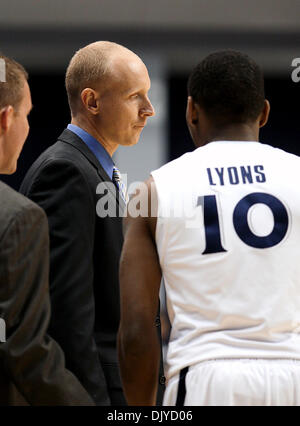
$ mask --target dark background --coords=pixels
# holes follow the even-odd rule
[[[36,158],[50,145],[54,143],[59,135],[70,121],[69,109],[64,84],[64,74],[56,73],[47,74],[37,72],[31,73],[29,68],[30,77],[29,82],[32,94],[32,99],[34,107],[30,115],[29,121],[31,127],[29,135],[19,159],[17,172],[10,176],[1,175],[1,180],[18,190],[27,170]],[[271,105],[271,112],[269,122],[261,131],[261,141],[295,154],[300,155],[299,131],[300,101],[300,83],[294,83],[291,78],[270,77],[266,76],[265,85],[266,96]],[[185,121],[185,113],[187,92],[186,91],[187,75],[170,75],[168,80],[169,100],[168,147],[169,152],[168,161],[176,158],[186,152],[194,149]]]

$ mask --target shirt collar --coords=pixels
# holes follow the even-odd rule
[[[73,124],[68,124],[67,128],[81,138],[82,140],[94,154],[105,171],[112,180],[113,173],[114,163],[111,157],[99,141],[92,136],[87,132],[81,128]]]

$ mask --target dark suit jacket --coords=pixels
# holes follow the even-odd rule
[[[118,278],[119,260],[123,241],[122,232],[122,216],[100,218],[95,209],[102,195],[109,198],[110,205],[123,210],[125,204],[116,197],[115,187],[94,155],[80,138],[70,131],[66,129],[56,142],[37,159],[28,172],[22,184],[20,191],[41,206],[45,211],[48,217],[50,232],[50,288],[52,311],[49,333],[59,342],[65,353],[67,367],[74,373],[99,405],[126,404],[122,391],[117,359],[116,336],[119,324],[119,287]],[[111,186],[105,194],[96,193],[97,185],[107,181]]]
[[[6,322],[6,341],[0,342],[0,405],[93,405],[92,400],[79,382],[70,372],[65,369],[64,356],[60,347],[46,333],[48,327],[50,314],[50,306],[48,282],[49,266],[49,245],[47,219],[43,211],[33,203],[0,181],[0,318]]]

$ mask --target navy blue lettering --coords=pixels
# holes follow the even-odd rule
[[[228,170],[229,180],[231,184],[235,185],[239,183],[239,179],[237,169],[236,167],[229,167]]]
[[[259,175],[257,176],[256,177],[256,181],[260,183],[266,182],[266,178],[264,173],[262,172],[264,169],[265,168],[261,165],[257,165],[255,166],[254,167],[254,171]]]
[[[221,169],[215,168],[216,171],[218,175],[220,180],[220,184],[223,185],[224,185],[224,168],[222,167]]]
[[[217,185],[213,182],[213,178],[212,177],[210,168],[205,169],[207,170],[208,177],[210,185]]]
[[[241,172],[242,180],[244,184],[247,183],[253,183],[252,173],[251,172],[251,167],[249,166],[247,166],[247,170],[245,166],[241,166]]]

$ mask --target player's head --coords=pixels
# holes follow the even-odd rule
[[[222,129],[228,128],[229,126],[237,128],[243,126],[257,129],[266,123],[269,111],[269,103],[265,100],[263,75],[259,66],[248,55],[235,51],[227,50],[211,54],[201,61],[194,69],[190,75],[188,82],[188,93],[187,122],[192,136],[197,146],[209,141],[209,133],[214,133],[213,129],[218,129],[220,134]]]
[[[27,73],[23,67],[15,61],[1,54],[0,55],[1,76],[0,87],[0,173],[7,174],[11,174],[15,172],[17,165],[17,161],[29,132],[28,115],[32,107],[30,91],[27,81],[28,77]]]
[[[72,118],[88,121],[97,131],[102,141],[108,144],[113,143],[124,145],[132,145],[137,143],[141,132],[146,123],[148,117],[154,115],[154,110],[148,97],[148,92],[150,88],[150,80],[146,66],[137,55],[125,47],[112,42],[100,41],[91,44],[77,51],[71,60],[66,73],[66,86]]]

